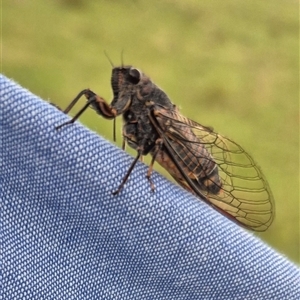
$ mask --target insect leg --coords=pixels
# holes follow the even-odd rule
[[[53,106],[59,110],[63,112],[63,111],[57,104],[50,102],[48,103]]]
[[[57,130],[64,126],[75,122],[79,117],[90,105],[95,109],[97,113],[105,118],[110,119],[115,119],[116,115],[116,111],[109,106],[105,101],[105,100],[90,90],[89,89],[85,89],[80,92],[68,106],[63,112],[67,114],[73,107],[76,103],[83,95],[87,98],[87,102],[83,108],[70,120],[56,127],[56,131]],[[114,140],[115,138],[115,128],[114,130]],[[115,122],[114,124],[114,129],[115,127]]]
[[[113,125],[113,141],[116,142],[116,118],[114,118]]]
[[[127,181],[131,173],[135,166],[141,155],[141,152],[139,151],[138,150],[137,154],[136,158],[135,158],[127,172],[122,181],[117,190],[113,192],[113,196],[114,195],[120,194],[118,193],[120,192]]]
[[[90,98],[93,96],[96,96],[96,94],[88,89],[85,89],[81,91],[72,101],[68,106],[63,112],[66,114],[70,111],[79,99],[84,95],[89,99]]]
[[[125,151],[126,149],[126,141],[124,137],[123,136],[122,145],[122,150]]]
[[[154,193],[155,187],[155,186],[152,180],[151,181],[151,177],[153,170],[153,166],[156,159],[156,157],[158,153],[161,149],[163,144],[163,140],[160,138],[156,140],[156,144],[154,152],[152,156],[152,159],[148,169],[146,177],[150,183],[151,189]]]
[[[96,99],[95,97],[91,97],[87,102],[83,108],[70,120],[66,122],[61,124],[61,125],[55,127],[56,130],[58,130],[66,125],[74,123],[79,117],[90,105],[92,103],[96,101]],[[68,107],[64,112],[69,111],[74,105],[79,98],[77,99],[75,98],[69,106]],[[74,101],[76,99],[75,103]]]

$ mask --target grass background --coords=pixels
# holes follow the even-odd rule
[[[63,107],[82,89],[89,87],[111,102],[112,94],[110,84],[111,67],[104,53],[104,49],[116,65],[120,64],[122,49],[124,53],[124,62],[140,68],[165,90],[174,103],[181,107],[182,113],[204,125],[213,126],[216,131],[232,138],[248,150],[263,169],[273,192],[276,205],[276,218],[267,233],[257,234],[271,246],[295,262],[300,263],[299,250],[299,31],[298,1],[294,0],[225,0],[198,1],[194,0],[116,0],[112,1],[72,0],[41,1],[37,0],[11,0],[2,2],[2,35],[1,72],[36,94]],[[99,117],[90,109],[80,121],[107,138],[112,140],[112,123]],[[121,145],[120,133],[117,144]]]

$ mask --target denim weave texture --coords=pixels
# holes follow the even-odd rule
[[[1,175],[0,180],[1,220],[1,290],[0,299],[256,299],[300,299],[300,269],[265,244],[252,233],[238,226],[192,195],[154,171],[152,178],[156,188],[153,193],[146,176],[148,168],[144,163],[138,162],[123,190],[116,197],[111,193],[118,187],[133,160],[131,156],[97,134],[87,129],[78,122],[56,131],[54,127],[64,122],[70,117],[1,74],[0,79],[0,147]],[[102,120],[96,126],[113,126],[109,121]]]

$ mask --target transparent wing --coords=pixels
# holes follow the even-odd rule
[[[211,129],[201,125],[181,115],[176,109],[171,111],[157,106],[154,112],[154,117],[160,129],[164,143],[169,151],[170,159],[177,159],[177,167],[181,168],[183,172],[190,173],[185,178],[179,177],[174,172],[170,172],[177,182],[188,190],[196,194],[205,196],[207,202],[228,217],[233,219],[242,225],[253,230],[260,231],[265,231],[270,225],[274,217],[274,204],[272,194],[268,184],[260,169],[249,154],[240,146],[233,141],[221,135],[216,133]],[[197,161],[201,165],[205,161],[210,161],[213,160],[217,166],[218,170],[218,180],[213,175],[210,180],[217,184],[218,189],[214,191],[208,190],[196,179],[197,175],[193,178],[192,174],[196,172],[195,164],[191,163]]]

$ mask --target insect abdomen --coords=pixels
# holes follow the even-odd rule
[[[188,171],[189,176],[199,188],[201,190],[209,193],[216,194],[220,191],[221,183],[218,172],[218,168],[215,162],[204,146],[194,143],[186,143],[186,145],[179,144],[174,147],[178,149],[177,152],[182,161],[184,166]],[[186,149],[188,146],[188,151]]]
[[[170,173],[178,183],[180,183],[185,189],[189,185],[186,181],[182,174],[173,161],[175,159],[177,160],[180,166],[182,172],[184,172],[187,176],[199,189],[205,193],[216,194],[220,191],[221,187],[221,182],[219,177],[217,165],[203,146],[198,149],[198,153],[199,157],[191,156],[186,150],[184,146],[179,143],[173,142],[177,145],[173,145],[173,149],[177,149],[176,153],[172,154],[173,158],[172,160],[167,152],[162,150],[158,152],[156,157],[156,161]]]

